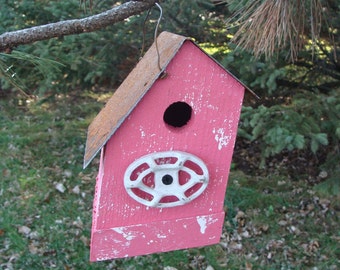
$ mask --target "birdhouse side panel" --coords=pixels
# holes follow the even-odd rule
[[[157,80],[148,92],[108,142],[106,148],[104,159],[104,174],[100,189],[102,192],[98,198],[100,206],[96,214],[97,224],[97,229],[103,229],[130,224],[136,224],[141,222],[183,218],[190,216],[222,212],[228,176],[237,129],[244,90],[242,85],[191,42],[186,42],[166,68],[167,78]],[[137,159],[147,154],[165,151],[176,150],[190,153],[202,159],[208,167],[210,176],[209,184],[204,193],[188,204],[177,207],[167,208],[154,208],[145,206],[132,199],[127,193],[124,186],[124,174],[128,166]],[[192,114],[187,124],[179,128],[173,127],[164,122],[164,113],[169,106],[179,101],[188,104],[192,109]]]
[[[99,261],[116,258],[121,258],[175,250],[215,244],[219,242],[221,232],[224,221],[224,213],[214,213],[216,214],[204,215],[195,217],[179,218],[174,220],[154,221],[146,222],[138,224],[119,227],[114,227],[110,229],[102,230],[94,230],[92,233],[90,259],[92,261]],[[196,235],[197,231],[201,235]]]

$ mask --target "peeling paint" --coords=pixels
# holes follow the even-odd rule
[[[140,130],[141,138],[145,138],[146,134],[145,131],[144,131],[142,126],[140,126]]]
[[[225,135],[225,129],[223,128],[217,128],[219,129],[214,128],[212,132],[215,136],[215,140],[218,144],[218,150],[220,150],[224,147],[227,146],[232,137],[231,135]]]
[[[218,222],[218,219],[215,218],[215,220],[211,215],[209,216],[197,216],[196,218],[198,225],[199,223],[200,229],[201,234],[205,234],[206,230],[208,226],[217,222]]]
[[[200,230],[201,234],[204,234],[207,227],[207,221],[206,217],[197,216],[196,218],[198,223],[200,227]]]
[[[155,242],[153,240],[149,240],[151,241],[147,242],[147,245],[153,244]]]
[[[134,239],[135,238],[137,237],[131,234],[132,233],[127,233],[123,231],[123,228],[113,228],[114,231],[120,234],[128,241],[130,241]]]
[[[208,104],[207,107],[209,109],[213,109],[211,110],[218,111],[219,109],[219,107],[211,104]],[[212,120],[215,121],[215,119]]]
[[[109,255],[105,255],[107,256],[99,256],[95,259],[98,261],[101,261],[108,260],[112,257]]]

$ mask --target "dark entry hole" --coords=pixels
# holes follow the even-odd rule
[[[172,184],[173,180],[172,176],[170,175],[164,175],[162,178],[162,182],[164,185],[168,185]]]
[[[169,125],[175,127],[181,127],[187,124],[190,119],[192,114],[192,110],[191,106],[184,102],[175,102],[170,105],[165,111],[163,117],[164,122]]]

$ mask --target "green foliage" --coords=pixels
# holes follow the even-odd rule
[[[56,95],[57,104],[53,104],[13,98],[10,102],[1,102],[0,107],[4,112],[0,120],[1,179],[0,188],[0,236],[0,265],[21,269],[162,269],[166,266],[172,266],[182,269],[206,269],[208,264],[217,269],[245,269],[245,262],[250,261],[254,269],[293,268],[299,265],[323,269],[339,263],[337,245],[333,230],[339,222],[330,211],[325,213],[329,219],[320,217],[325,210],[312,212],[309,217],[304,208],[300,209],[300,202],[310,195],[310,187],[303,186],[304,193],[299,193],[301,183],[288,183],[286,174],[281,180],[277,175],[266,178],[230,175],[230,183],[225,203],[228,210],[225,237],[234,242],[233,235],[243,243],[243,251],[231,250],[229,245],[222,249],[220,245],[188,251],[178,251],[109,262],[88,264],[92,197],[97,166],[90,168],[84,173],[81,166],[86,130],[89,123],[102,105],[96,99],[91,102],[83,101],[84,95],[96,95],[83,90],[99,85],[109,88],[121,82],[139,59],[143,36],[144,13],[97,32],[57,38],[16,48],[10,55],[0,55],[1,81],[0,90],[13,88],[9,81],[27,93],[42,96],[66,93],[80,89],[75,95]],[[234,30],[225,27],[223,20],[239,5],[245,5],[250,1],[232,1],[234,6],[219,5],[215,7],[209,0],[191,1],[176,0],[161,2],[164,13],[160,29],[192,37],[199,43],[208,44],[210,53],[263,98],[257,108],[244,107],[241,117],[239,136],[258,143],[261,149],[262,166],[266,158],[284,151],[310,151],[318,157],[322,151],[328,156],[321,168],[327,170],[329,178],[314,189],[321,196],[339,195],[339,162],[340,120],[339,74],[334,57],[338,55],[339,25],[337,7],[329,7],[331,25],[323,25],[324,30],[323,39],[318,48],[306,46],[296,64],[288,63],[284,52],[270,61],[254,59],[250,53],[238,50],[228,42]],[[30,0],[12,1],[0,0],[0,33],[61,20],[87,16],[78,0],[62,1]],[[239,209],[245,211],[255,227],[248,228],[249,235],[237,235],[242,230],[234,219]],[[154,8],[146,25],[146,49],[152,43],[155,23],[160,11]],[[321,247],[316,254],[302,254],[301,248],[307,244],[306,236],[320,240]],[[85,12],[97,13],[109,8],[119,1],[93,1],[92,9]],[[278,237],[285,240],[283,249],[269,250],[268,243]],[[23,225],[28,226],[34,234],[27,236],[17,231]],[[66,188],[65,194],[55,190],[55,184],[62,182]],[[299,227],[302,233],[292,235],[290,226]],[[71,191],[77,184],[81,189],[80,195]],[[262,224],[269,224],[269,230],[261,233]],[[287,219],[287,226],[277,225],[279,221]]]
[[[266,61],[264,58],[257,59],[248,52],[240,50],[239,48],[235,48],[234,44],[228,44],[212,55],[224,66],[244,82],[249,87],[259,93],[265,95],[276,95],[278,91],[282,90],[278,82],[282,79],[287,77],[288,74],[287,69],[287,65],[289,66],[282,56],[282,58],[277,58]]]
[[[137,16],[130,21],[115,25],[106,29],[92,33],[55,38],[25,46],[21,46],[11,53],[30,55],[34,58],[49,59],[60,63],[64,66],[58,70],[42,62],[40,66],[31,61],[18,61],[9,55],[7,58],[4,54],[2,60],[6,62],[2,66],[5,71],[9,66],[15,77],[16,81],[25,86],[25,90],[28,94],[43,95],[70,91],[70,89],[77,86],[88,87],[100,83],[118,83],[133,66],[138,58],[138,49],[135,44],[131,44],[131,40],[136,38],[129,35],[130,27],[139,28],[141,18]],[[78,0],[68,1],[28,1],[9,3],[5,0],[2,6],[2,10],[7,10],[7,13],[0,13],[0,18],[4,26],[13,24],[12,18],[16,18],[14,27],[2,28],[2,32],[73,18],[79,18],[86,15],[80,7]],[[2,88],[11,88],[9,82],[13,84],[14,80],[9,80],[7,74],[2,74]],[[94,12],[99,12],[109,8],[111,3],[102,3]],[[126,23],[128,27],[121,27]],[[42,65],[45,69],[41,70]]]
[[[322,269],[339,264],[338,242],[336,237],[339,219],[335,209],[330,206],[326,208],[314,202],[315,195],[311,192],[311,187],[304,181],[290,182],[288,176],[279,172],[265,176],[250,176],[238,171],[231,171],[225,203],[227,215],[220,244],[204,247],[94,263],[89,262],[89,248],[92,206],[96,175],[98,171],[98,158],[83,172],[82,167],[86,130],[92,119],[102,106],[104,97],[97,93],[86,91],[79,93],[75,91],[66,95],[58,95],[53,102],[40,102],[16,98],[0,99],[2,114],[0,118],[0,166],[1,170],[0,193],[0,265],[5,269],[162,269],[169,266],[184,270],[207,269],[210,264],[215,270],[230,269],[244,269],[245,262],[249,262],[254,269],[289,268],[299,265],[303,268],[311,265]],[[307,246],[311,240],[316,240],[321,244],[315,252],[308,252]],[[336,197],[330,196],[329,189],[323,186],[323,197],[335,204]],[[246,214],[244,228],[235,218],[239,210]],[[63,184],[65,188],[64,193],[56,189],[56,184]],[[307,208],[301,208],[302,201],[309,203]],[[337,179],[333,178],[331,188],[335,187]],[[270,245],[277,242],[279,247]],[[317,192],[321,194],[321,185]]]
[[[258,141],[262,149],[262,166],[265,158],[277,154],[285,150],[291,151],[295,149],[309,149],[315,154],[321,147],[329,144],[338,145],[340,141],[337,131],[340,125],[340,96],[338,92],[334,92],[331,97],[321,94],[305,93],[302,95],[297,95],[293,97],[293,101],[288,105],[276,105],[268,107],[262,105],[256,108],[244,107],[242,113],[239,131],[239,136],[243,137],[251,141]]]
[[[251,141],[256,141],[261,148],[263,166],[266,158],[285,151],[307,150],[317,155],[326,149],[336,149],[340,139],[339,108],[339,95],[331,89],[337,89],[340,76],[334,58],[338,49],[337,38],[338,20],[334,20],[336,7],[329,7],[330,19],[332,23],[332,38],[323,38],[317,47],[307,44],[296,63],[288,63],[286,58],[287,52],[283,51],[274,58],[266,61],[262,58],[256,59],[248,52],[242,51],[228,42],[237,28],[237,24],[226,27],[223,19],[227,17],[241,6],[248,5],[250,1],[232,1],[231,5],[213,5],[210,0],[192,1],[175,0],[162,2],[163,16],[159,31],[165,30],[192,37],[220,62],[260,96],[262,105],[255,108],[244,107],[239,131],[239,135]],[[0,89],[10,89],[15,86],[28,94],[39,96],[54,96],[59,93],[66,93],[74,89],[92,89],[96,86],[112,89],[123,81],[140,57],[143,38],[143,28],[145,28],[146,50],[153,41],[155,22],[160,14],[158,8],[152,8],[149,18],[144,22],[146,13],[134,16],[125,21],[95,32],[56,38],[16,48],[11,54],[0,54]],[[94,13],[98,13],[112,7],[112,1],[93,1],[90,9],[81,7],[86,1],[41,1],[26,0],[13,2],[0,0],[1,31],[8,31],[65,19],[84,17]],[[332,157],[337,150],[331,150],[325,163],[329,167],[335,167]],[[323,29],[324,33],[331,30]]]
[[[264,58],[256,59],[248,52],[242,51],[228,42],[238,25],[226,28],[223,19],[243,6],[249,5],[250,1],[232,1],[230,5],[215,5],[209,0],[191,1],[176,0],[162,2],[163,16],[159,31],[165,30],[193,37],[206,48],[213,56],[263,98],[264,104],[254,109],[244,108],[239,134],[252,141],[257,140],[262,146],[262,154],[263,158],[279,153],[284,150],[307,149],[315,153],[324,146],[339,143],[340,131],[337,110],[339,110],[339,97],[332,89],[336,88],[340,78],[334,57],[338,48],[336,43],[339,24],[337,20],[333,20],[336,15],[336,6],[330,6],[329,10],[332,34],[332,38],[324,38],[317,47],[307,44],[296,63],[288,63],[284,51],[268,62]],[[13,85],[27,93],[42,96],[68,92],[72,89],[90,89],[97,85],[112,88],[123,81],[140,57],[143,37],[143,28],[145,28],[146,49],[153,41],[155,22],[160,12],[154,7],[144,25],[145,13],[130,18],[122,22],[96,32],[62,37],[19,47],[9,55],[0,54],[0,71],[1,89],[11,89]],[[13,1],[0,0],[1,8],[0,13],[1,31],[8,31],[61,20],[87,16],[86,12],[98,13],[112,7],[112,1],[93,1],[90,10],[81,8],[86,1],[35,1],[31,0]],[[294,94],[293,103],[286,105],[289,96]],[[324,33],[331,30],[322,27]]]
[[[13,86],[24,85],[26,93],[41,96],[67,92],[76,87],[90,88],[96,85],[115,86],[121,82],[135,65],[141,55],[144,22],[146,13],[129,18],[122,22],[93,33],[61,37],[15,48],[14,50],[37,57],[57,61],[64,66],[58,70],[52,69],[41,71],[37,66],[30,62],[17,62],[7,58],[6,62],[2,68],[6,70],[9,66],[16,79],[17,84],[7,76],[2,76],[1,85],[2,89],[9,89]],[[1,23],[0,32],[10,31],[67,19],[78,18],[91,15],[81,7],[81,1],[77,0],[67,1],[37,1],[29,0],[12,2],[0,0],[1,7],[0,16]],[[210,30],[216,24],[221,25],[221,21],[214,20],[213,12],[216,7],[208,0],[190,2],[177,0],[162,3],[164,14],[159,31],[166,30],[193,37],[200,41],[204,41],[213,35],[215,39],[220,36],[215,30],[213,34]],[[157,8],[153,8],[149,18],[145,23],[146,35],[146,49],[152,44],[155,27],[155,21],[159,15]],[[94,1],[90,9],[85,10],[94,14],[112,8],[112,1]],[[122,1],[113,1],[118,3]]]
[[[60,69],[63,65],[53,60],[46,58],[34,56],[34,55],[19,51],[14,51],[10,54],[0,53],[0,78],[4,88],[8,88],[13,85],[22,90],[26,90],[27,86],[15,71],[15,66],[22,66],[22,69],[28,73],[26,67],[32,67],[36,71],[31,73],[29,78],[24,81],[28,82],[32,80],[35,81],[42,78],[46,81],[52,83],[54,76],[55,78],[54,74],[60,72]]]
[[[338,196],[339,198],[340,190],[340,183],[339,179],[340,175],[340,169],[338,168],[337,167],[336,171],[333,176],[332,176],[325,181],[315,186],[314,189],[317,193],[322,195],[323,196],[331,195]],[[340,200],[338,200],[333,203],[338,207],[340,207]],[[340,160],[338,158],[337,161],[339,165]]]
[[[339,154],[339,135],[340,131],[339,112],[340,107],[339,88],[340,73],[338,68],[336,54],[340,50],[338,33],[339,23],[336,19],[338,6],[333,5],[327,7],[331,28],[322,27],[323,38],[316,44],[309,43],[304,47],[295,63],[289,63],[286,57],[287,51],[279,52],[275,58],[266,61],[263,57],[256,59],[248,52],[241,51],[232,44],[228,44],[228,50],[221,50],[214,54],[219,61],[236,75],[261,97],[255,108],[244,107],[242,112],[239,136],[256,143],[261,148],[261,167],[265,164],[266,158],[287,151],[309,151],[315,155],[321,157],[322,163],[333,171],[336,166],[334,160]],[[252,1],[231,1],[230,10],[235,11]],[[230,38],[237,27],[237,24],[229,28]]]

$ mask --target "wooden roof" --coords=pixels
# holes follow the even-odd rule
[[[160,57],[160,65],[163,70],[159,70],[158,63],[158,56],[155,43],[149,49],[144,56],[119,87],[90,125],[88,129],[83,168],[86,168],[91,161],[125,120],[142,98],[152,86],[157,79],[162,75],[166,67],[176,54],[185,41],[191,41],[189,38],[167,32],[162,32],[157,39],[157,45]],[[237,80],[231,73],[225,70]],[[244,85],[246,89],[250,90]]]

